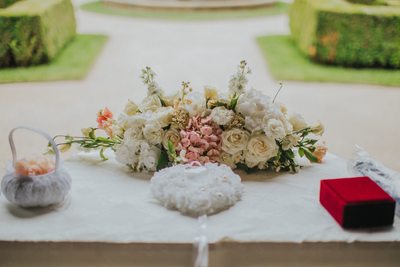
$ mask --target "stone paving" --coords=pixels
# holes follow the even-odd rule
[[[78,10],[77,14],[80,33],[104,33],[111,37],[88,77],[83,81],[7,84],[0,85],[0,111],[2,115],[0,131],[0,165],[1,171],[11,156],[7,140],[8,130],[17,125],[30,125],[46,130],[52,134],[63,133],[79,134],[81,128],[95,124],[96,111],[107,105],[117,114],[122,110],[127,98],[138,101],[147,93],[139,80],[140,68],[151,65],[158,74],[158,82],[168,93],[177,90],[182,80],[191,81],[194,88],[201,90],[203,85],[213,85],[221,90],[226,90],[228,81],[240,59],[246,59],[254,71],[250,78],[250,85],[273,95],[278,87],[278,81],[273,80],[255,42],[256,36],[270,34],[289,34],[288,20],[285,15],[252,19],[202,22],[145,20],[88,13]],[[332,152],[346,158],[351,158],[355,144],[362,146],[387,165],[399,171],[400,131],[400,88],[360,85],[290,82],[284,82],[284,88],[279,97],[279,101],[286,103],[288,107],[301,113],[310,121],[322,120],[326,126],[325,139]],[[17,141],[20,151],[34,151],[41,152],[46,143],[40,139],[26,134],[17,134]],[[75,4],[85,2],[76,0]]]

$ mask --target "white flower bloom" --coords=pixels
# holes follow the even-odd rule
[[[280,110],[283,114],[287,115],[288,111],[287,107],[282,103],[277,103],[278,106],[279,104]]]
[[[179,155],[177,159],[176,158],[177,162],[182,163],[186,163],[188,162],[188,158],[187,160],[186,155],[187,151],[184,149],[182,149],[179,153]]]
[[[161,107],[162,107],[161,101],[158,95],[149,95],[141,102],[139,106],[139,110],[144,113],[144,112],[151,111],[155,111]]]
[[[124,132],[124,140],[132,141],[139,140],[143,139],[143,127],[138,125],[138,127],[132,127],[128,129]]]
[[[287,150],[291,149],[297,145],[300,140],[301,137],[297,134],[289,134],[291,135],[287,135],[282,141],[282,148],[283,150]]]
[[[257,166],[260,168],[263,168],[268,160],[277,155],[278,151],[278,147],[274,139],[268,137],[263,134],[258,134],[251,137],[248,143],[245,158],[246,165],[251,168]]]
[[[122,128],[126,129],[133,128],[143,128],[149,118],[148,113],[139,113],[132,116],[122,116],[119,123],[120,123]]]
[[[293,128],[294,131],[298,131],[308,127],[308,126],[305,120],[301,115],[297,113],[293,113],[289,118],[289,122],[292,124]]]
[[[168,150],[168,142],[171,141],[174,145],[176,147],[180,141],[181,139],[179,131],[173,128],[170,128],[164,135],[162,143],[164,148],[167,150]]]
[[[248,143],[250,136],[250,134],[246,131],[239,129],[235,128],[227,131],[224,131],[221,136],[222,140],[222,150],[230,154],[234,154],[239,152],[245,149]]]
[[[172,120],[172,118],[174,110],[172,107],[161,107],[152,114],[152,119],[157,121],[161,126],[163,128],[169,126]]]
[[[231,110],[229,110],[224,107],[217,107],[212,110],[210,115],[213,121],[219,125],[225,125],[229,123],[232,119],[234,115],[234,112]]]
[[[205,99],[203,95],[197,92],[190,92],[185,98],[185,102],[183,108],[188,111],[190,116],[192,117],[203,113],[206,109],[206,104]]]
[[[264,125],[263,129],[266,135],[271,138],[276,139],[281,139],[286,136],[286,132],[283,124],[282,121],[275,119],[268,119],[266,123]]]
[[[158,160],[160,156],[161,151],[157,146],[151,145],[145,142],[141,142],[139,159],[137,168],[138,170],[155,171],[157,170],[157,166]]]
[[[205,86],[204,91],[204,97],[207,99],[217,99],[218,97],[218,92],[216,88],[209,86]]]
[[[128,101],[128,102],[125,107],[124,109],[124,113],[129,116],[135,115],[139,110],[139,108],[133,101],[129,100]]]
[[[236,112],[241,113],[245,118],[245,127],[251,132],[255,132],[260,131],[266,129],[268,120],[275,119],[281,121],[283,125],[285,132],[288,132],[292,130],[292,126],[290,125],[281,109],[280,104],[272,103],[272,99],[265,95],[259,91],[252,89],[240,96],[236,108]]]
[[[246,75],[251,73],[251,70],[247,67],[247,63],[244,61],[242,61],[239,66],[236,74],[232,76],[232,77],[229,83],[229,90],[231,94],[241,94],[245,92],[248,81]]]
[[[116,149],[115,153],[116,157],[116,160],[122,164],[128,165],[135,169],[137,164],[139,160],[140,144],[143,141],[139,140],[135,140],[125,139],[122,144],[117,146]]]
[[[122,164],[126,165],[130,165],[134,163],[135,159],[131,153],[131,149],[127,146],[125,142],[123,144],[116,146],[115,157],[116,155],[116,160]]]
[[[116,151],[115,153],[117,161],[123,164],[128,165],[135,171],[143,171],[141,170],[150,171],[156,171],[157,164],[160,154],[160,149],[155,146],[151,145],[146,142],[142,140],[125,140],[122,144],[116,147]]]
[[[160,124],[156,121],[150,121],[148,122],[147,122],[143,129],[143,135],[146,141],[147,140],[150,144],[154,145],[159,144],[162,142],[163,136],[163,129],[162,129]]]
[[[316,125],[312,126],[312,129],[311,129],[313,133],[317,135],[322,136],[325,130],[325,128],[323,124],[319,121],[318,122]]]
[[[243,160],[243,154],[244,153],[240,152],[233,154],[234,155],[224,152],[223,151],[220,155],[220,157],[219,162],[228,166],[233,169],[234,169],[238,166],[235,165],[237,164]]]

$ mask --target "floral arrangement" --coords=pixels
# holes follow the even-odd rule
[[[113,113],[107,108],[100,110],[97,117],[97,127],[82,129],[83,137],[56,136],[55,139],[61,137],[65,139],[61,144],[63,151],[75,143],[86,149],[99,149],[101,158],[105,160],[104,150],[109,148],[115,151],[117,161],[130,167],[135,171],[155,171],[176,164],[202,165],[209,162],[225,164],[233,168],[240,168],[249,171],[258,169],[262,170],[287,171],[298,172],[299,166],[295,161],[296,154],[313,162],[321,162],[326,152],[326,147],[318,142],[318,137],[323,134],[324,128],[321,123],[311,126],[305,122],[302,116],[296,113],[290,115],[284,105],[275,101],[281,87],[275,97],[271,98],[257,90],[245,88],[248,82],[247,75],[252,72],[243,60],[229,82],[229,91],[222,96],[215,88],[205,87],[204,94],[193,91],[189,82],[183,82],[180,91],[172,96],[167,96],[155,81],[156,74],[148,67],[142,70],[141,78],[147,87],[147,97],[137,104],[129,100],[122,113],[118,118],[114,118]],[[98,131],[103,131],[104,135],[98,135]]]

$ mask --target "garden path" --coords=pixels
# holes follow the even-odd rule
[[[80,128],[95,124],[96,111],[107,105],[118,115],[128,98],[138,102],[146,92],[139,79],[140,69],[145,66],[152,66],[158,74],[158,82],[168,93],[177,90],[182,80],[191,81],[194,88],[201,90],[203,85],[214,85],[220,90],[225,90],[230,76],[241,59],[246,59],[253,70],[250,80],[250,86],[274,95],[279,85],[268,73],[268,69],[255,41],[256,36],[270,34],[289,34],[288,18],[282,15],[278,16],[240,20],[212,21],[172,21],[148,20],[109,16],[84,12],[77,9],[78,31],[84,33],[103,33],[111,36],[88,77],[82,81],[6,84],[0,85],[0,111],[3,115],[1,120],[0,135],[0,165],[1,169],[11,157],[7,141],[7,135],[10,129],[16,125],[30,125],[41,128],[53,134],[60,133],[79,134]],[[303,114],[310,122],[321,120],[326,126],[325,138],[332,152],[350,159],[354,150],[354,143],[362,146],[387,165],[400,171],[399,153],[400,149],[400,121],[398,117],[400,113],[400,88],[392,88],[379,86],[319,83],[284,82],[284,88],[279,97],[279,101],[286,103],[289,108]],[[31,142],[21,136],[18,142],[22,146]],[[40,143],[35,143],[32,149],[40,149]],[[85,0],[75,0],[76,7]]]

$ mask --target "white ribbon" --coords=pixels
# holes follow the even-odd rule
[[[206,235],[207,225],[207,215],[203,215],[199,217],[198,216],[199,235],[195,238],[194,247],[196,251],[195,252],[195,258],[194,267],[208,267],[209,258],[208,247],[208,240]]]

